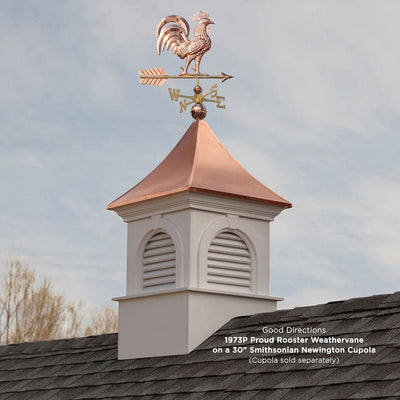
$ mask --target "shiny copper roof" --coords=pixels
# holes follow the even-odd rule
[[[259,182],[238,163],[223,146],[205,121],[194,121],[179,142],[164,160],[146,177],[134,187],[108,205],[107,209],[113,210],[119,207],[171,194],[185,191],[211,193],[223,196],[248,199],[278,205],[288,209],[292,206],[289,202]]]

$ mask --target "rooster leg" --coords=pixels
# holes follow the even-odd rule
[[[195,59],[195,63],[194,74],[196,75],[200,75],[199,67],[201,59],[201,56],[197,56]]]
[[[182,74],[179,75],[188,75],[187,69],[188,69],[190,62],[191,64],[192,59],[189,57],[187,57],[185,67],[184,66]]]
[[[195,65],[194,72],[195,70],[194,74],[197,75],[208,75],[206,74],[201,74],[199,70],[200,62],[202,58],[202,55],[200,55],[195,58]]]

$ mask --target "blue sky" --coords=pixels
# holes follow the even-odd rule
[[[214,48],[202,60],[202,70],[212,74],[223,71],[236,77],[219,86],[219,93],[227,98],[225,111],[208,106],[207,122],[228,150],[255,177],[293,203],[293,209],[283,212],[272,225],[272,294],[286,298],[282,308],[400,290],[400,167],[399,163],[400,57],[400,3],[395,1],[287,1],[262,1],[201,1],[201,8],[215,20],[210,33]],[[172,13],[188,18],[200,9],[197,1],[88,1],[1,1],[0,6],[0,186],[0,265],[3,272],[7,260],[17,257],[54,282],[54,288],[72,300],[82,299],[89,305],[109,305],[111,297],[125,295],[125,225],[115,213],[104,210],[107,204],[138,182],[164,158],[191,124],[190,115],[178,113],[178,104],[170,101],[166,86],[157,88],[139,86],[137,70],[161,66],[170,74],[177,73],[183,62],[169,52],[157,56],[155,30],[160,19]],[[190,93],[191,87],[185,83],[180,87]]]

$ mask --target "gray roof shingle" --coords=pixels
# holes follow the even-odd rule
[[[132,400],[136,399],[167,400],[233,399],[244,400],[335,400],[400,399],[400,292],[392,294],[368,297],[235,318],[223,326],[194,351],[187,355],[128,360],[117,360],[117,334],[102,335],[89,337],[0,346],[0,400],[100,400]],[[225,337],[237,336],[258,338],[267,337],[262,331],[262,326],[303,328],[312,327],[325,328],[328,332],[320,337],[350,338],[363,338],[366,342],[360,346],[370,346],[376,348],[376,353],[358,354],[347,353],[331,356],[340,358],[336,365],[326,363],[285,363],[249,364],[249,347],[241,354],[232,354],[232,345],[225,343]],[[301,344],[291,344],[291,348],[300,350],[300,354],[288,355],[298,358],[321,358],[330,356],[323,354],[304,353]],[[286,338],[311,337],[306,333],[288,333]],[[283,357],[266,353],[257,356],[261,358]],[[216,347],[222,348],[224,353],[215,353],[211,350]],[[308,344],[312,346],[329,347],[333,344]],[[349,345],[345,344],[340,346],[346,349]]]

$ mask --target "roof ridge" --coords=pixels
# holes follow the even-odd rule
[[[292,321],[297,321],[302,324],[309,320],[311,324],[313,320],[323,317],[327,320],[331,321],[340,320],[340,316],[347,315],[348,319],[352,319],[350,315],[353,314],[375,310],[379,308],[380,310],[400,308],[400,291],[392,293],[380,294],[363,297],[358,297],[307,306],[300,306],[289,309],[285,309],[255,314],[251,316],[236,317],[227,322],[219,331],[223,331],[235,329],[242,329],[259,325],[260,321],[265,321],[268,316],[268,324],[277,324],[288,323]],[[354,305],[355,302],[372,303],[366,307],[361,307],[360,304]],[[388,300],[393,297],[397,299],[393,302]],[[314,312],[320,310],[316,313]]]
[[[233,162],[237,164],[244,173],[248,175],[256,182],[261,185],[268,190],[273,193],[277,196],[284,200],[280,195],[265,185],[251,174],[241,163],[237,161],[233,155],[230,152],[223,144],[221,140],[218,137],[212,130],[206,122],[207,121],[199,121],[205,123],[213,135],[216,140],[217,143],[223,151],[225,151],[228,156]]]
[[[199,126],[199,122],[202,122],[198,120],[192,123],[192,125],[196,124],[196,134],[195,149],[193,153],[193,159],[191,167],[191,171],[188,179],[187,186],[189,188],[192,186],[194,174],[195,174],[196,166],[196,162],[198,153],[199,135],[200,137]],[[191,128],[190,126],[189,129]]]
[[[77,350],[85,348],[91,348],[102,346],[111,346],[117,343],[118,332],[112,332],[103,334],[86,336],[69,337],[65,338],[59,338],[47,340],[43,340],[5,344],[0,345],[0,356],[1,354],[1,350],[7,347],[11,347],[20,348],[33,345],[36,347],[42,346],[41,347],[51,344],[55,346],[61,347],[63,342],[80,341],[78,342],[86,341],[89,346],[81,347],[72,347]],[[108,339],[115,336],[115,343],[96,344],[101,338]],[[94,343],[90,347],[90,343]],[[68,349],[72,349],[69,346]]]
[[[38,357],[59,355],[68,354],[77,354],[102,350],[106,350],[115,349],[117,345],[117,342],[113,345],[107,345],[92,347],[86,347],[73,349],[57,350],[46,350],[41,352],[39,348],[35,353],[24,353],[22,352],[14,354],[13,356],[5,355],[4,356],[0,354],[2,360],[14,359],[12,360],[21,359],[25,359],[29,358],[30,359]],[[18,344],[25,344],[30,343],[34,344],[37,342],[24,342]],[[77,338],[72,338],[69,340],[76,339]],[[49,341],[51,343],[53,342]]]

